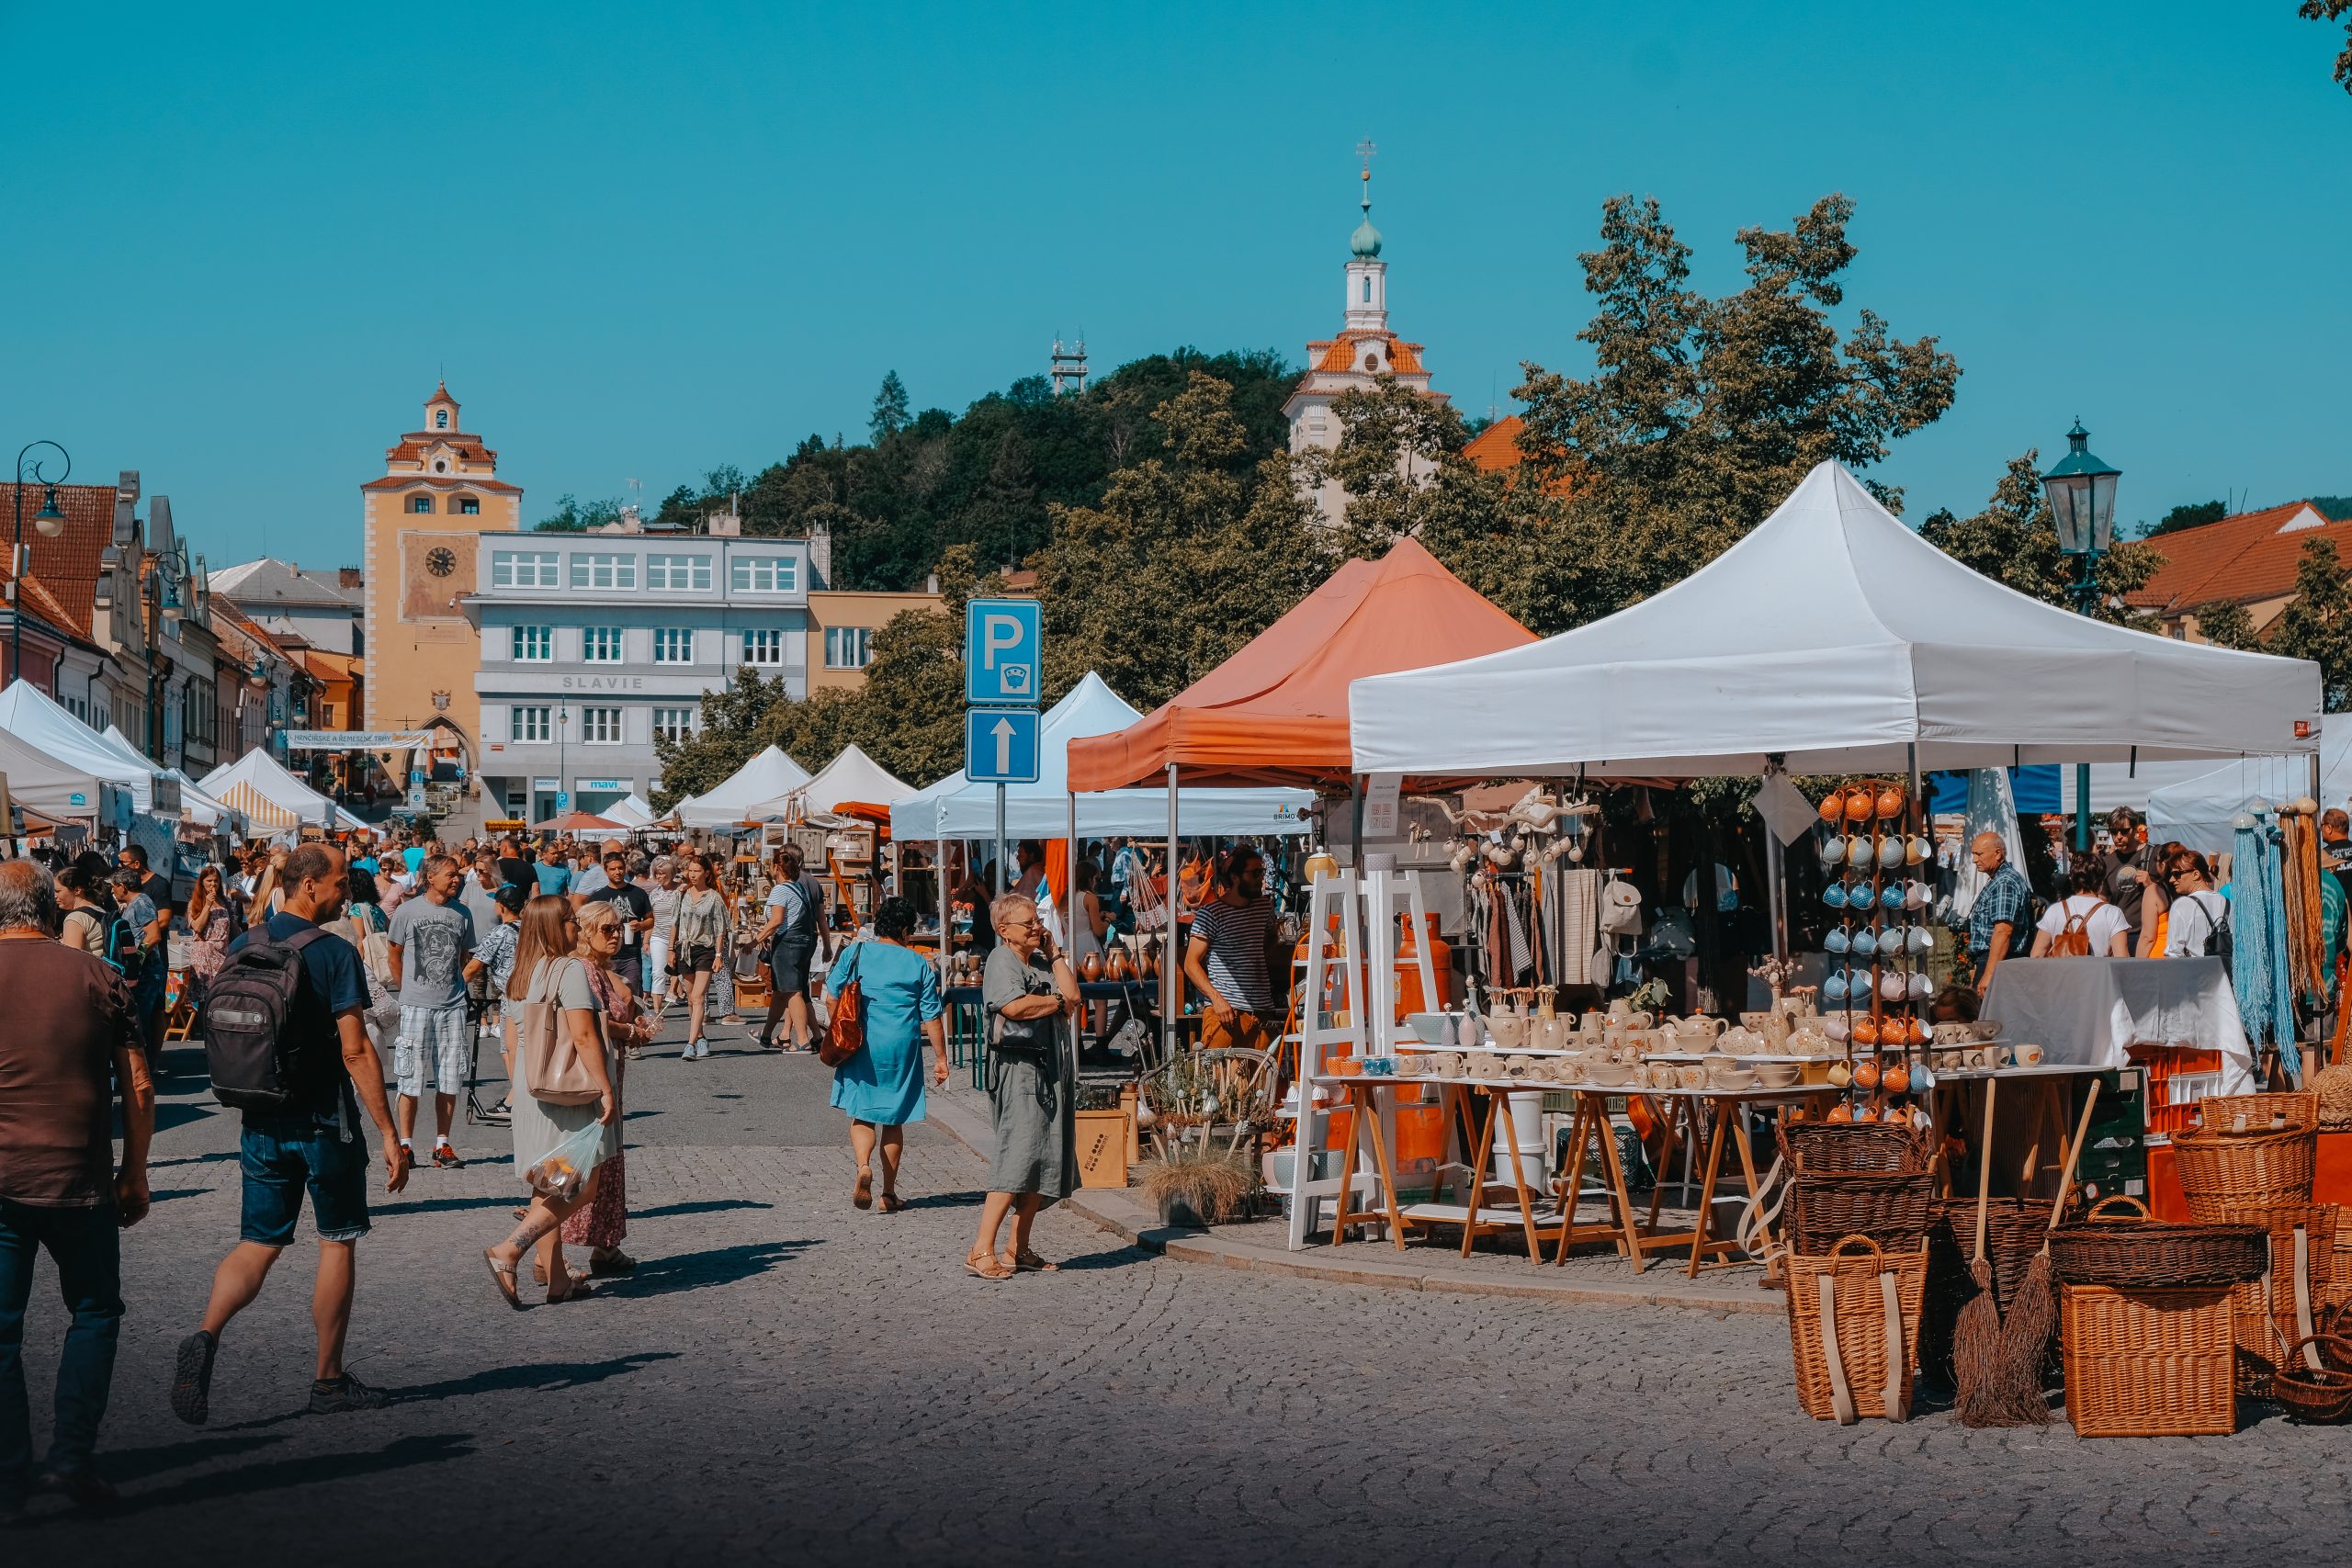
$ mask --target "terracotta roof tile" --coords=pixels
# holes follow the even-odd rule
[[[2128,597],[2134,607],[2180,613],[2219,600],[2247,604],[2290,594],[2303,546],[2314,538],[2328,538],[2352,564],[2352,522],[2288,527],[2306,512],[2321,516],[2307,502],[2299,501],[2167,534],[2148,541],[2151,547],[2165,557],[2165,563],[2143,589]]]
[[[362,484],[363,491],[397,490],[420,485],[445,489],[469,487],[494,493],[521,493],[521,487],[483,476],[406,474],[386,476]]]
[[[1423,345],[1406,342],[1393,334],[1375,333],[1343,333],[1338,339],[1308,344],[1310,354],[1316,356],[1315,370],[1326,373],[1345,373],[1360,370],[1363,347],[1368,344],[1381,344],[1382,368],[1400,376],[1413,376],[1426,373],[1419,356]]]
[[[57,487],[60,508],[67,518],[62,534],[53,538],[37,532],[31,519],[43,502],[43,487],[24,485],[25,542],[30,550],[31,574],[48,589],[67,621],[62,627],[86,640],[92,636],[96,592],[101,557],[112,540],[116,491],[111,485],[62,485]],[[17,487],[13,482],[0,482],[0,527],[12,533]],[[0,534],[0,575],[6,575],[8,536]]]
[[[1523,460],[1524,455],[1519,446],[1517,438],[1524,422],[1517,415],[1506,415],[1496,420],[1465,446],[1463,456],[1482,470],[1492,472],[1515,469]]]

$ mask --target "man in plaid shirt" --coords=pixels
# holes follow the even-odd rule
[[[1975,974],[1976,989],[1981,996],[1988,989],[1995,970],[2003,959],[2022,955],[2029,948],[2033,929],[2030,889],[2022,873],[2007,862],[2005,842],[1999,834],[1989,830],[1980,833],[1971,846],[1975,867],[1988,877],[1970,908],[1968,942]]]

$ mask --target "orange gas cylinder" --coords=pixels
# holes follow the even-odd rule
[[[1425,1004],[1421,995],[1415,934],[1408,919],[1404,924],[1395,966],[1398,1021],[1414,1012],[1444,1010],[1451,1003],[1450,945],[1440,937],[1437,914],[1425,916],[1431,969],[1438,995],[1434,1003]]]

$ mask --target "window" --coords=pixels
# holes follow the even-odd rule
[[[871,628],[853,626],[837,626],[825,628],[825,664],[828,669],[863,669],[871,663]]]
[[[445,409],[435,410],[435,427],[438,429],[447,429],[448,424],[448,412]]]
[[[511,628],[511,658],[516,661],[550,661],[552,658],[552,628],[544,626],[517,626]]]
[[[479,497],[466,495],[458,498],[456,503],[456,511],[461,515],[479,515],[481,509]]]
[[[637,585],[637,558],[632,554],[580,553],[572,556],[571,563],[571,586],[574,589],[634,590]]]
[[[583,661],[590,663],[617,663],[623,660],[621,628],[606,626],[591,626],[583,629]]]
[[[550,707],[543,705],[532,706],[514,706],[510,709],[510,739],[515,742],[546,742],[551,738]]]
[[[781,629],[765,629],[746,630],[742,635],[743,662],[753,665],[775,666],[783,664],[783,634]]]
[[[652,709],[652,728],[655,738],[682,743],[695,733],[696,709],[690,706],[657,706]]]
[[[683,555],[651,554],[647,557],[647,587],[659,591],[707,591],[711,585],[711,558],[707,555]]]
[[[413,514],[430,514],[434,510],[432,496],[428,494],[418,494],[412,497],[409,502],[408,511]]]
[[[730,569],[730,587],[733,592],[790,592],[797,587],[797,559],[788,556],[763,556],[760,557],[738,557],[732,559]]]
[[[583,741],[592,744],[620,744],[622,739],[622,708],[616,706],[604,707],[590,706],[582,708],[582,729]]]
[[[1367,276],[1362,281],[1363,302],[1369,304],[1372,299],[1372,291],[1373,286],[1371,277]]]
[[[496,551],[492,555],[492,586],[503,588],[558,588],[561,586],[560,556],[554,552]]]
[[[654,633],[653,658],[656,663],[692,664],[694,660],[693,632],[688,628],[657,628]]]

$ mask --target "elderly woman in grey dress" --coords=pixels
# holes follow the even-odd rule
[[[1053,953],[1035,900],[1011,894],[995,900],[990,916],[1000,941],[984,965],[982,998],[990,1040],[989,1085],[993,1114],[994,1147],[978,1237],[966,1260],[967,1273],[1000,1280],[1017,1271],[1055,1270],[1030,1245],[1034,1218],[1044,1206],[1068,1197],[1078,1186],[1073,1074],[1063,1033],[1064,1015],[1081,999],[1077,978],[1067,956]],[[1007,1213],[1015,1215],[1012,1250],[999,1254],[998,1240]]]

